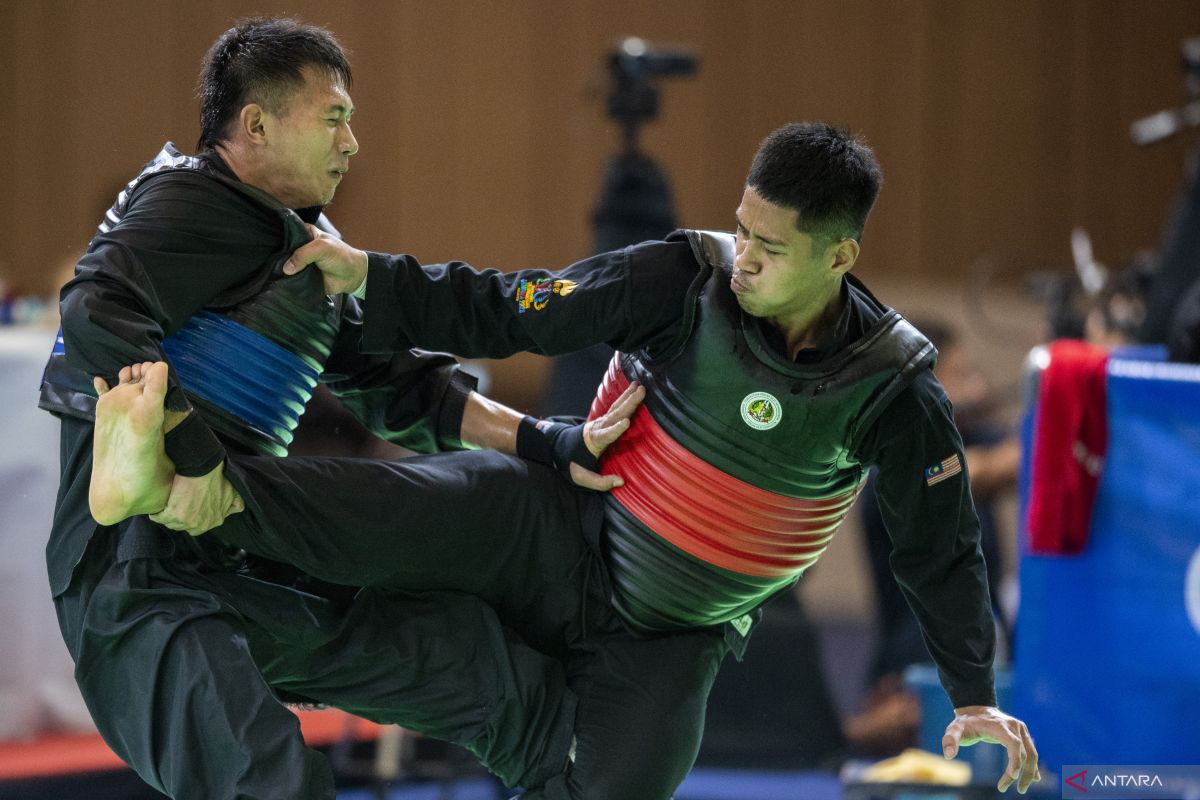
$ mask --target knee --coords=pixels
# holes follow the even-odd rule
[[[587,759],[581,758],[566,777],[564,797],[574,800],[669,800],[691,770],[699,750],[702,733],[702,726],[681,725],[679,729],[664,734],[653,742],[643,741],[640,747],[623,749],[617,758],[610,753],[601,758]]]

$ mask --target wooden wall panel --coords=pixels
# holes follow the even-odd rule
[[[185,2],[0,2],[0,26],[7,39],[0,146],[8,178],[0,212],[8,231],[0,240],[0,277],[26,291],[50,291],[58,282],[57,266],[82,247],[115,190],[169,138],[189,148],[198,133],[193,92],[198,61],[211,40],[241,14],[287,12],[334,28],[351,50],[356,72],[356,130],[363,148],[330,213],[354,241],[377,249],[408,250],[428,260],[462,256],[488,265],[560,264],[587,253],[591,239],[589,220],[604,167],[617,148],[617,131],[603,116],[604,55],[622,34],[694,46],[703,62],[696,78],[664,82],[661,118],[646,129],[644,144],[672,176],[682,223],[699,226],[728,226],[749,158],[762,135],[791,118],[826,118],[863,132],[883,160],[888,182],[867,233],[862,273],[959,282],[973,260],[997,252],[1018,265],[1068,264],[1068,230],[1078,223],[1091,229],[1100,259],[1113,262],[1156,242],[1195,135],[1143,150],[1128,142],[1130,120],[1182,100],[1177,41],[1200,32],[1200,14],[1193,0],[1014,0],[1010,2],[919,0],[693,0],[516,1],[509,3],[354,0],[332,7],[317,0]]]

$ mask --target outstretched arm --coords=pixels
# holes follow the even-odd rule
[[[474,379],[460,368],[452,356],[412,348],[388,354],[369,354],[361,352],[362,316],[357,300],[347,298],[341,319],[339,333],[321,378],[341,401],[373,434],[418,452],[478,447],[513,453],[556,466],[567,477],[585,488],[604,490],[614,487],[615,476],[600,476],[595,470],[594,456],[584,447],[583,426],[556,426],[535,436],[518,436],[524,420],[521,413],[473,391]],[[586,430],[596,430],[596,456],[624,429],[642,394],[631,392],[625,403],[620,401]],[[553,440],[560,447],[537,446],[542,439]],[[563,427],[573,431],[567,440],[560,437]],[[521,448],[522,442],[533,447]]]
[[[505,357],[521,350],[555,356],[602,342],[627,352],[671,341],[681,327],[690,296],[701,270],[686,241],[650,242],[577,262],[560,271],[520,270],[506,273],[495,270],[477,270],[461,262],[423,266],[410,256],[369,253],[315,232],[313,241],[295,251],[285,271],[292,273],[312,264],[323,272],[327,291],[355,291],[366,277],[363,346],[369,352],[390,352],[415,346],[470,357]]]
[[[563,475],[579,486],[598,491],[607,491],[624,484],[622,478],[615,475],[602,475],[597,471],[599,456],[628,429],[631,417],[644,398],[645,389],[633,382],[605,413],[587,422],[574,425],[535,420],[475,392],[469,396],[462,424],[462,440],[471,444],[514,454],[556,467]]]
[[[963,449],[944,391],[931,372],[924,372],[892,402],[876,424],[866,447],[868,460],[878,465],[877,501],[893,544],[891,566],[906,599],[920,622],[925,642],[956,712],[942,743],[947,758],[956,756],[959,746],[991,741],[1007,748],[1008,768],[997,786],[1002,792],[1015,782],[1022,794],[1037,775],[1037,753],[1025,724],[997,709],[992,669],[995,635],[985,566],[979,546],[979,526],[971,496]]]

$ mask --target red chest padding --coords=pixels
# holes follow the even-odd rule
[[[604,472],[620,475],[626,483],[610,494],[646,527],[678,548],[710,564],[748,576],[778,578],[799,574],[816,560],[851,507],[862,485],[834,497],[813,500],[796,498],[774,493],[732,477],[699,458],[666,434],[644,406],[636,412],[629,430],[602,457]],[[591,416],[608,407],[630,383],[614,358],[593,405]]]

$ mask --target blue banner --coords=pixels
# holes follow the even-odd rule
[[[1014,713],[1027,722],[1045,763],[1067,776],[1063,764],[1200,764],[1200,367],[1115,358],[1109,363],[1108,390],[1109,447],[1086,549],[1077,556],[1021,556],[1021,597],[1014,660]]]

